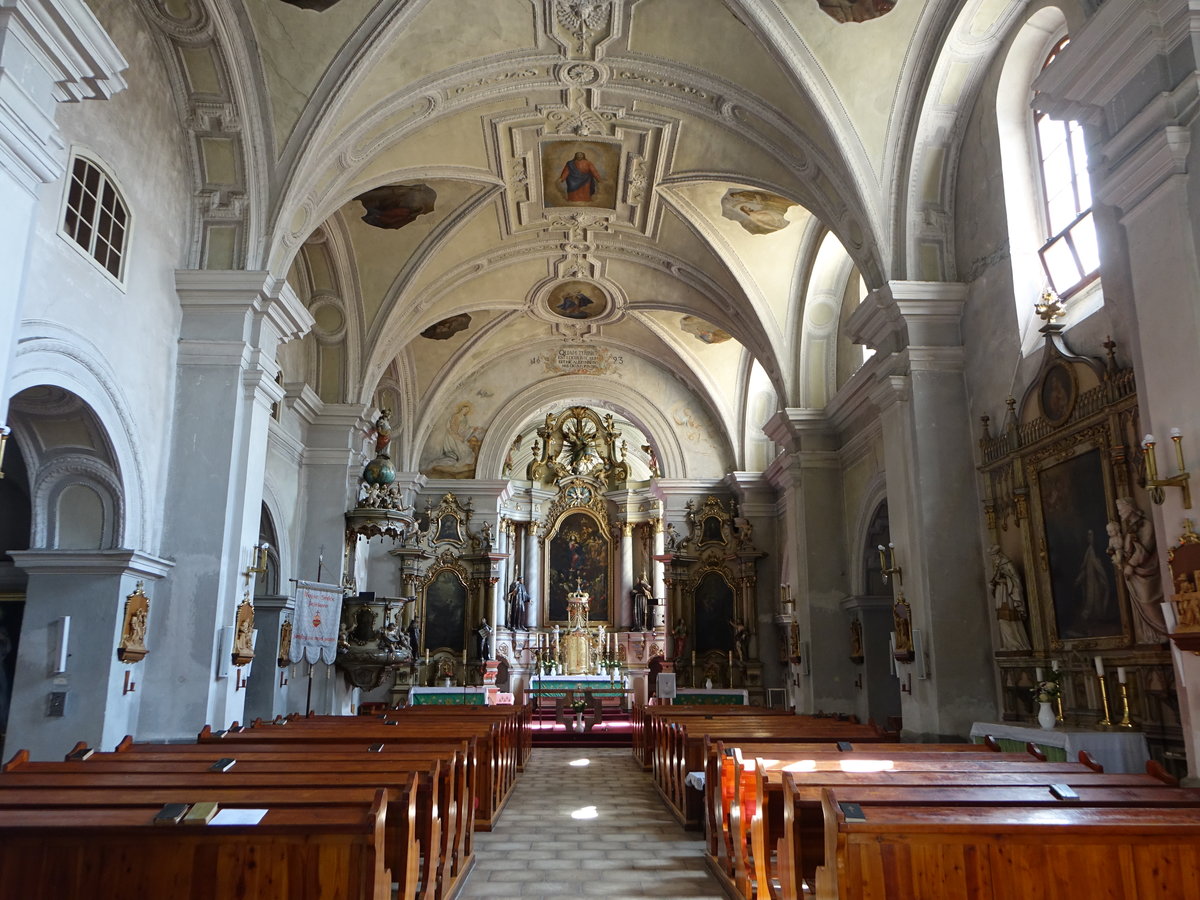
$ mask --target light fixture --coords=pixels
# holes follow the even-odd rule
[[[896,575],[898,581],[902,584],[902,568],[896,564],[895,552],[893,543],[889,542],[886,547],[882,544],[878,545],[881,565],[881,571],[885,585],[890,575]]]
[[[263,574],[267,571],[267,555],[270,548],[269,543],[264,541],[259,546],[252,548],[251,556],[252,564],[242,573],[246,580],[248,586],[253,576]]]
[[[1155,451],[1156,441],[1154,434],[1145,434],[1142,445],[1147,472],[1146,484],[1150,498],[1156,504],[1161,505],[1165,499],[1164,487],[1169,486],[1179,487],[1182,492],[1184,509],[1192,508],[1190,493],[1189,474],[1185,468],[1182,450],[1182,432],[1177,428],[1173,428],[1170,433],[1175,449],[1178,472],[1170,478],[1159,478]]]
[[[11,428],[5,425],[0,425],[0,479],[4,479],[3,466],[4,455],[9,435],[11,432]]]

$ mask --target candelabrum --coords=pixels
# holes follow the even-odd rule
[[[267,570],[267,557],[270,544],[264,541],[259,546],[252,548],[251,557],[252,562],[242,574],[246,581],[248,586],[254,576],[264,574]]]
[[[1156,440],[1153,434],[1146,434],[1142,445],[1146,467],[1146,484],[1150,498],[1156,504],[1162,504],[1165,498],[1164,487],[1170,486],[1179,487],[1182,492],[1184,509],[1192,508],[1189,481],[1190,476],[1185,467],[1182,450],[1182,432],[1176,428],[1171,430],[1171,439],[1174,444],[1178,473],[1168,478],[1159,478],[1155,449]]]
[[[4,474],[2,468],[5,450],[11,429],[5,425],[0,425],[0,479],[4,478]]]
[[[1102,675],[1097,675],[1100,688],[1103,711],[1103,718],[1097,723],[1097,727],[1102,729],[1111,728],[1113,724],[1111,720],[1110,706],[1106,684],[1106,678]]]

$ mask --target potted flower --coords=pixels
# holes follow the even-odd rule
[[[1051,729],[1055,726],[1056,718],[1052,704],[1061,694],[1061,671],[1051,670],[1047,677],[1039,677],[1030,689],[1033,698],[1039,705],[1038,722],[1043,729]]]

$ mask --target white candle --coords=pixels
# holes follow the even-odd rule
[[[1036,667],[1035,672],[1036,681],[1040,682],[1044,680],[1043,675],[1043,668],[1039,667]]]
[[[1099,656],[1095,656],[1094,659],[1095,668],[1098,676],[1103,677],[1105,673],[1102,658]]]
[[[1059,662],[1056,658],[1051,662],[1052,671],[1057,672],[1059,671]]]
[[[464,648],[462,660],[464,665],[466,665],[468,660],[467,655],[467,650],[465,649]]]
[[[1126,679],[1125,668],[1120,666],[1117,668],[1118,682],[1121,684],[1126,684]]]

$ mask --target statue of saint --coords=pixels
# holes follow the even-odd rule
[[[1167,640],[1167,628],[1162,610],[1163,590],[1156,552],[1156,541],[1153,524],[1128,496],[1116,500],[1117,510],[1120,518],[1117,529],[1110,528],[1109,554],[1115,567],[1122,573],[1135,615],[1135,630],[1139,643],[1161,643]]]
[[[636,630],[644,631],[646,626],[648,606],[653,602],[653,590],[646,577],[647,573],[643,572],[633,587],[631,593],[633,612],[633,625]]]
[[[1027,612],[1022,584],[1013,564],[1003,553],[999,545],[992,545],[988,551],[993,565],[989,583],[999,627],[1000,650],[1029,650],[1030,646],[1024,623]]]
[[[748,657],[749,639],[749,630],[743,621],[739,618],[735,618],[730,621],[732,631],[734,654],[736,660],[740,663],[744,663]]]
[[[529,600],[529,592],[524,584],[522,576],[518,575],[510,586],[506,597],[507,619],[507,627],[514,630],[528,630],[526,619],[526,612]]]
[[[675,660],[682,660],[685,655],[687,646],[688,632],[687,626],[682,616],[676,619],[672,632],[674,656]]]

